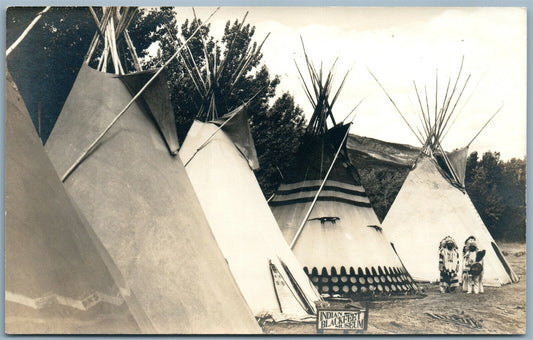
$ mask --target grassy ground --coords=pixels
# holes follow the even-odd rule
[[[500,287],[485,287],[485,294],[476,295],[466,294],[459,291],[453,294],[440,294],[437,285],[423,285],[426,297],[419,299],[412,299],[373,301],[369,303],[369,317],[367,334],[523,334],[526,330],[526,245],[522,243],[500,243],[499,245],[511,266],[520,279],[520,282]],[[265,322],[262,327],[266,334],[316,334],[316,325],[312,323],[281,323]],[[428,313],[437,314],[440,318],[431,317]],[[466,318],[472,322],[463,322]]]

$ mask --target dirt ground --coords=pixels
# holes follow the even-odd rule
[[[520,243],[500,243],[499,245],[514,271],[520,279],[520,282],[500,287],[485,287],[485,294],[474,295],[464,293],[460,291],[452,294],[440,294],[438,286],[433,284],[420,285],[424,288],[426,296],[418,299],[399,299],[380,301],[372,301],[368,303],[369,312],[368,327],[364,334],[524,334],[526,330],[526,244]],[[282,323],[266,322],[262,325],[264,333],[271,334],[316,334],[316,323]]]

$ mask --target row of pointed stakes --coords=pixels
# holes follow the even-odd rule
[[[413,294],[418,292],[418,288],[406,271],[401,268],[385,268],[378,267],[378,271],[373,267],[370,269],[366,267],[364,272],[360,267],[357,272],[351,267],[348,273],[342,266],[339,274],[333,266],[329,274],[326,268],[322,268],[320,276],[318,270],[314,267],[310,274],[307,267],[303,268],[313,284],[321,294],[338,294],[344,296],[372,294],[382,294],[386,295],[395,294]]]

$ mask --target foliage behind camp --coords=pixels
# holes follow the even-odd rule
[[[96,29],[96,25],[87,7],[52,7],[34,27],[7,59],[7,66],[17,85],[37,130],[39,125],[38,120],[38,111],[40,111],[41,121],[40,134],[44,144],[49,135],[73,84]],[[6,12],[6,46],[10,46],[20,35],[43,7],[9,7]]]
[[[526,159],[513,158],[507,161],[501,161],[499,152],[484,152],[480,160],[476,151],[470,154],[467,161],[466,178],[466,188],[478,212],[494,238],[516,241],[525,241],[526,227]]]
[[[41,139],[46,142],[73,84],[96,30],[96,25],[87,7],[53,7],[37,24],[26,38],[8,58],[9,69],[18,85],[36,128],[38,127],[38,110],[41,117]],[[221,86],[221,111],[230,110],[254,97],[248,108],[248,113],[261,167],[257,174],[265,195],[271,195],[281,179],[279,174],[291,161],[298,145],[304,122],[303,112],[294,102],[293,98],[288,92],[275,99],[279,79],[269,73],[267,66],[260,63],[263,56],[259,53],[230,92],[226,91],[227,87]],[[196,18],[177,23],[174,8],[162,7],[158,9],[144,9],[139,11],[128,28],[131,38],[139,56],[144,59],[144,69],[161,66],[178,49],[177,36],[184,42],[202,22]],[[216,48],[217,64],[224,58],[228,58],[228,65],[220,80],[222,86],[231,80],[247,48],[258,49],[254,27],[248,24],[241,25],[240,19],[227,22],[223,35],[218,41],[211,35],[209,24],[200,29],[198,34],[189,41],[190,53],[186,50],[181,57],[191,57],[204,73],[205,61],[202,39],[206,42],[208,52],[212,53]],[[168,65],[169,84],[172,94],[171,98],[176,116],[176,125],[179,138],[183,141],[189,128],[199,111],[202,101],[183,65],[182,59],[178,58]],[[7,45],[12,44],[42,8],[17,7],[7,10]],[[130,53],[122,53],[124,70],[133,70]],[[118,39],[119,52],[125,47],[124,41]],[[233,53],[228,57],[228,47],[233,40]],[[101,43],[95,53],[96,57],[102,49]],[[97,15],[101,16],[101,9],[95,8]]]
[[[41,139],[46,141],[69,93],[96,30],[94,21],[87,7],[52,7],[7,59],[9,70],[17,84],[34,123],[38,127],[38,111],[41,117]],[[248,112],[261,167],[257,173],[259,182],[267,198],[276,189],[281,179],[281,174],[293,161],[305,123],[302,109],[296,105],[291,93],[275,94],[279,79],[269,73],[267,66],[261,63],[262,57],[260,53],[231,92],[222,93],[222,107],[229,110],[257,95],[251,103]],[[495,239],[524,240],[526,223],[525,189],[526,177],[526,159],[501,160],[497,152],[486,152],[481,158],[474,152],[469,156],[466,177],[466,188],[473,202]],[[378,217],[383,220],[406,177],[417,149],[409,146],[387,143],[378,160],[366,157],[352,148],[355,139],[352,135],[348,142],[350,157],[358,168],[363,183]],[[146,9],[138,13],[129,27],[130,35],[139,55],[144,58],[145,68],[159,66],[177,50],[176,36],[183,40],[189,38],[201,21],[192,18],[178,24],[173,7],[156,9]],[[217,62],[227,57],[228,44],[235,39],[235,53],[230,56],[228,67],[221,80],[227,83],[237,68],[238,61],[248,46],[257,48],[256,39],[262,41],[263,37],[255,37],[255,27],[247,24],[240,26],[241,19],[227,22],[223,36],[218,41],[211,35],[209,25],[200,30],[201,37],[195,37],[189,42],[190,54],[201,69],[205,62],[201,39],[206,41],[209,52],[217,51]],[[179,138],[183,140],[202,102],[182,62],[178,59],[169,65],[169,82]],[[10,7],[6,14],[6,45],[10,46],[43,7]],[[366,147],[384,142],[363,138],[358,142]],[[132,70],[131,59],[125,53],[124,68]],[[159,45],[155,57],[149,54]]]
[[[498,240],[525,241],[526,215],[526,159],[513,159],[506,161],[502,161],[498,152],[485,152],[480,160],[477,152],[472,152],[469,156],[467,162],[465,185],[470,198],[493,237]],[[379,219],[383,220],[402,186],[416,157],[416,148],[371,139],[364,137],[351,135],[348,145],[351,160],[357,166],[362,182]],[[387,159],[372,157],[361,151],[362,146],[368,147],[372,143],[372,155],[380,154],[380,150],[387,150]],[[395,156],[396,165],[391,160],[391,155]]]
[[[209,25],[204,26],[188,43],[189,49],[184,49],[180,56],[199,69],[205,79],[206,71],[206,56],[219,65],[224,61],[226,65],[220,77],[220,83],[217,89],[217,112],[223,114],[252,99],[248,106],[247,110],[261,168],[256,174],[265,195],[269,196],[277,187],[281,179],[280,174],[293,160],[304,126],[303,111],[295,103],[291,94],[284,93],[274,100],[279,80],[277,76],[271,76],[266,65],[261,64],[262,53],[258,54],[244,70],[244,74],[232,87],[228,86],[235,78],[247,50],[254,52],[258,50],[258,43],[255,39],[255,27],[236,19],[226,23],[223,36],[218,40],[211,34]],[[148,42],[140,45],[145,48],[137,52],[146,59],[146,64],[150,66],[160,65],[176,51],[179,45],[176,36],[182,43],[187,40],[201,23],[200,19],[191,19],[181,23],[177,22],[172,8],[161,8],[144,12],[133,25],[130,30],[133,41],[147,37],[159,47],[155,56],[149,56]],[[190,71],[185,68],[182,59],[178,59],[168,65],[169,82],[179,138],[183,141],[193,121],[206,104],[199,87],[198,78],[193,78]],[[161,26],[145,25],[144,22],[158,22]],[[265,37],[259,37],[259,44]]]

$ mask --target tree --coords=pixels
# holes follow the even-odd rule
[[[64,104],[81,66],[97,27],[88,7],[52,7],[33,28],[23,41],[10,55],[7,60],[10,72],[16,82],[37,130],[39,130],[38,114],[40,110],[41,122],[41,138],[44,144],[50,134]],[[150,45],[158,41],[159,35],[149,33],[161,30],[166,18],[175,19],[170,8],[164,8],[160,11],[140,10],[136,15],[130,28],[130,34],[135,46],[142,51],[141,55],[146,55]],[[32,7],[9,7],[6,14],[6,42],[8,46],[15,41],[42,8]],[[133,70],[132,57],[127,57],[124,64],[125,70]],[[124,50],[124,40],[119,40],[119,50]],[[101,42],[94,55],[98,55],[102,48]],[[94,8],[97,15],[101,18],[101,9]],[[97,65],[97,58],[94,58],[91,67]]]
[[[366,166],[358,165],[358,172],[365,191],[380,222],[382,222],[393,203],[409,172],[409,168],[405,167],[389,167],[385,166],[381,167],[375,166]]]
[[[289,93],[285,92],[274,103],[267,111],[258,111],[252,115],[251,127],[261,168],[257,173],[257,177],[267,199],[277,188],[281,182],[283,172],[292,165],[295,160],[296,153],[300,144],[300,138],[303,136],[305,119],[301,108],[294,103],[294,99]]]
[[[39,128],[38,115],[39,110],[41,118],[41,138],[44,144],[51,131],[73,84],[96,28],[94,21],[87,7],[52,7],[41,19],[13,52],[7,58],[8,69],[18,86],[36,128]],[[22,7],[9,7],[6,16],[6,43],[8,47],[20,35],[42,8]]]
[[[501,161],[499,152],[489,152],[483,154],[480,161],[476,152],[470,154],[467,162],[466,189],[482,219],[494,238],[518,241],[525,241],[526,214],[525,187],[526,160],[512,159],[506,162]]]
[[[224,34],[219,42],[210,33],[210,25],[203,26],[188,44],[189,49],[168,65],[167,72],[179,139],[183,140],[193,120],[197,115],[202,103],[189,74],[184,66],[182,58],[191,58],[204,73],[206,63],[203,42],[205,40],[209,56],[216,50],[216,64],[227,58],[227,66],[221,78],[221,110],[226,112],[254,97],[248,108],[252,131],[262,168],[257,174],[266,194],[270,193],[279,181],[277,168],[284,169],[291,161],[303,130],[304,119],[301,108],[295,106],[291,94],[285,93],[271,105],[279,80],[277,76],[271,76],[266,65],[262,64],[262,53],[257,53],[235,85],[228,91],[228,85],[247,50],[258,51],[259,45],[254,41],[255,27],[238,20],[226,22]],[[20,89],[34,122],[37,128],[37,111],[42,111],[41,137],[44,143],[52,129],[73,84],[97,28],[93,18],[87,7],[52,7],[8,59],[9,69]],[[176,20],[175,9],[169,6],[153,9],[139,9],[128,28],[131,38],[145,69],[159,67],[178,49],[177,37],[185,42],[202,22],[198,19],[187,20],[180,25]],[[13,42],[42,8],[9,8],[7,15],[7,45]],[[127,70],[133,70],[132,60],[128,53],[123,53],[124,61],[123,67]],[[119,38],[119,51],[124,50],[124,44]],[[97,15],[101,17],[101,9],[95,8]],[[100,45],[94,55],[99,55]],[[99,61],[95,57],[92,66]],[[270,151],[271,146],[276,152]]]
[[[180,57],[185,58],[189,65],[199,69],[205,80],[208,63],[225,64],[218,86],[212,87],[216,94],[217,112],[224,113],[229,112],[243,103],[253,99],[248,105],[247,110],[261,168],[256,174],[265,195],[269,196],[279,184],[281,178],[279,172],[288,167],[293,158],[304,130],[304,117],[301,108],[295,106],[293,98],[289,93],[285,93],[270,107],[269,103],[274,98],[279,80],[277,76],[271,76],[266,65],[261,64],[262,53],[258,53],[260,46],[254,41],[255,27],[238,20],[227,21],[221,40],[216,40],[210,33],[210,25],[203,27],[197,36],[193,37],[188,44],[189,48],[184,50]],[[176,114],[176,126],[180,140],[184,139],[193,121],[198,115],[202,108],[208,105],[197,88],[198,82],[184,66],[183,59],[168,64],[168,72],[174,110]],[[152,37],[159,41],[160,47],[174,45],[173,49],[160,49],[155,57],[151,58],[148,63],[154,65],[163,63],[178,47],[177,39],[178,35],[173,28],[168,30],[160,29],[152,32]],[[189,38],[201,22],[198,18],[182,23],[179,35],[181,42]],[[244,69],[242,77],[235,77],[246,57],[251,54],[255,56]],[[170,27],[175,27],[175,21],[167,18]],[[148,35],[138,31],[135,36]],[[139,27],[150,27],[154,26],[139,25]],[[145,16],[151,18],[158,15]]]

